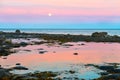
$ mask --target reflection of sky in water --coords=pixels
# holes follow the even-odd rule
[[[102,72],[94,67],[86,67],[82,65],[73,65],[73,66],[72,70],[76,72],[77,73],[71,74],[66,72],[66,71],[60,73],[62,74],[57,77],[65,78],[63,77],[69,78],[75,78],[76,77],[81,79],[81,78],[85,79],[89,79],[87,80],[97,78],[101,76],[96,73],[100,72]],[[73,80],[74,80],[75,79],[73,79]]]
[[[118,43],[94,43],[92,42],[88,43],[82,42],[78,42],[76,43],[70,43],[68,44],[72,44],[75,46],[71,46],[68,48],[69,47],[55,45],[50,47],[49,45],[49,47],[44,44],[45,45],[30,45],[26,47],[22,47],[14,49],[16,50],[20,50],[18,53],[9,55],[7,58],[8,59],[4,59],[0,58],[0,62],[3,67],[8,67],[15,66],[16,63],[20,63],[24,66],[29,68],[29,70],[27,71],[11,71],[14,73],[24,73],[38,71],[52,71],[57,72],[57,71],[62,73],[61,76],[70,76],[72,74],[66,75],[65,74],[64,70],[65,71],[73,70],[77,72],[73,75],[75,76],[88,79],[90,78],[94,78],[99,77],[99,75],[95,73],[97,72],[98,73],[100,71],[92,67],[87,67],[87,68],[83,66],[83,64],[92,63],[101,64],[99,63],[108,62],[120,62],[120,51],[119,53],[120,48],[120,44]],[[44,54],[39,54],[40,48],[42,48],[47,51],[49,51]],[[77,55],[73,55],[73,53],[77,53],[75,52],[80,53]],[[78,45],[82,43],[85,43],[85,45]],[[31,52],[25,51],[26,50],[31,50]],[[63,73],[61,72],[62,70],[63,72]],[[74,65],[71,65],[72,64]]]
[[[97,78],[101,76],[96,73],[102,72],[94,67],[88,67],[86,68],[85,66],[81,65],[77,65],[73,64],[72,66],[73,66],[72,68],[70,64],[57,64],[51,65],[45,64],[44,66],[40,65],[43,67],[38,66],[40,67],[35,67],[35,68],[34,70],[31,69],[27,71],[21,70],[20,71],[18,70],[10,71],[13,73],[24,74],[22,73],[34,72],[36,68],[37,69],[36,71],[38,71],[39,68],[40,71],[48,71],[59,72],[59,75],[56,77],[59,77],[63,79],[64,77],[68,78],[66,80],[70,78],[75,78],[76,77],[81,79],[82,78],[87,80]],[[73,74],[72,74],[68,71],[72,70],[76,72]]]

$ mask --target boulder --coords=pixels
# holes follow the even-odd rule
[[[63,44],[63,46],[73,46],[75,45],[69,44]]]
[[[106,72],[102,72],[99,74],[103,76],[104,75],[108,75],[110,73]]]
[[[113,73],[120,73],[120,69],[115,69],[114,68]]]
[[[34,77],[24,74],[26,75],[14,75],[13,80],[40,80],[36,77]]]
[[[39,51],[40,54],[43,54],[48,51]]]
[[[81,43],[81,45],[86,45],[83,43]]]
[[[11,76],[10,75],[10,74],[6,69],[0,68],[0,78],[7,77]]]
[[[102,70],[114,70],[114,66],[99,66],[98,68]]]
[[[23,47],[28,45],[29,44],[25,42],[21,42],[20,45],[23,46]]]
[[[94,37],[107,37],[108,35],[108,33],[106,32],[94,32],[94,34],[93,32],[91,36]]]
[[[120,80],[120,74],[112,74],[110,75],[109,75],[103,78],[105,79],[102,80]]]
[[[29,69],[23,66],[19,66],[21,65],[13,67],[12,66],[12,71],[13,69],[18,70],[27,70]]]
[[[73,53],[73,55],[78,55],[78,53]]]
[[[18,29],[14,32],[18,34],[22,32]]]
[[[16,65],[21,65],[21,63],[16,63]]]

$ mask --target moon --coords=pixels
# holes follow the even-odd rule
[[[48,16],[51,17],[53,15],[50,13],[48,13]]]

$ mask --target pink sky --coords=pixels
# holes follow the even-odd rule
[[[0,13],[3,14],[9,14],[14,15],[14,14],[18,15],[21,14],[28,15],[26,14],[37,15],[35,14],[40,15],[47,15],[48,13],[52,13],[54,15],[97,15],[110,16],[108,15],[113,16],[120,16],[120,1],[118,0],[89,0],[91,1],[85,0],[59,0],[61,1],[55,0],[43,0],[45,1],[41,0],[2,0],[0,5],[1,5],[0,9]]]
[[[119,17],[120,15],[120,0],[0,0],[0,15],[3,16],[8,16],[6,17],[1,17],[3,21],[3,22],[8,21],[9,21],[10,18],[8,17],[13,17],[13,22],[16,21],[23,20],[24,22],[24,18],[22,19],[17,18],[19,15],[20,17],[29,16],[27,15],[34,17],[39,16],[43,17],[42,16],[50,17],[48,15],[49,13],[52,14],[53,17],[57,16],[58,17],[64,16],[64,17],[68,18],[69,21],[71,15],[72,16],[80,16],[78,17],[85,16],[93,16],[97,18],[94,18],[100,20],[104,20],[103,21],[108,19],[109,21],[109,18],[105,18],[103,17],[110,16],[114,17],[114,19],[112,18],[111,20],[119,22],[120,20],[120,18],[116,18],[117,16]],[[105,19],[98,18],[98,16],[101,16]],[[39,21],[43,20],[43,18],[38,20]],[[83,20],[87,20],[85,17]],[[28,20],[29,22],[29,19],[25,19]],[[56,18],[53,19],[56,20]],[[78,20],[80,19],[75,19]],[[36,21],[35,19],[34,21]]]

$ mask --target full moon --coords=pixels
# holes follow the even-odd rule
[[[50,13],[48,13],[48,16],[52,16],[52,14]]]

